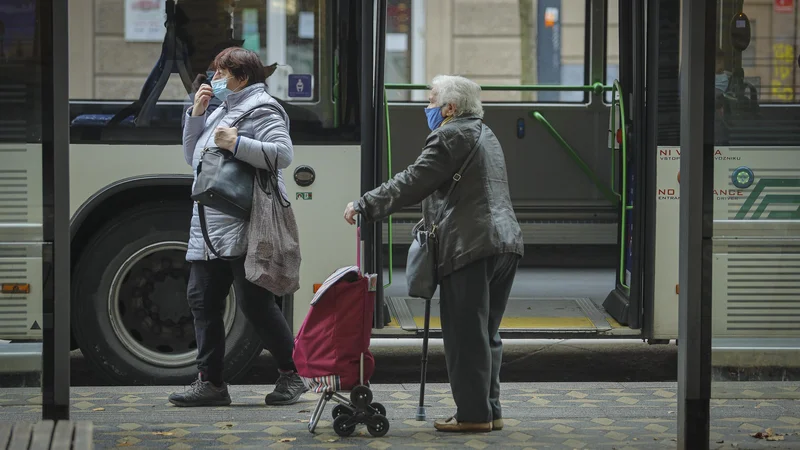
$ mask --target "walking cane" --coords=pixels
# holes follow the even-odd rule
[[[416,416],[416,421],[426,421],[426,412],[424,404],[424,397],[428,356],[428,346],[430,322],[431,299],[425,299],[424,327],[423,344],[421,366],[421,378],[419,403]]]

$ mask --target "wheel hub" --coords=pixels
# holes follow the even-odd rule
[[[186,289],[189,277],[189,265],[185,260],[186,242],[161,242],[142,248],[126,260],[115,275],[109,295],[109,312],[112,326],[121,343],[137,357],[151,364],[166,367],[178,367],[193,364],[196,353],[196,343],[192,316],[186,297]],[[228,299],[223,319],[226,336],[232,326],[235,309],[235,299],[232,294]]]

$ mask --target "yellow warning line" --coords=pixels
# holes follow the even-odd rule
[[[549,329],[574,328],[596,328],[591,320],[585,317],[504,317],[500,326],[501,329],[540,329],[544,328]],[[440,317],[430,317],[430,327],[434,329],[441,329]],[[424,327],[424,316],[414,317],[415,324],[421,329]]]

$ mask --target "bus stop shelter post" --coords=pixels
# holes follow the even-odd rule
[[[682,8],[681,117],[680,146],[682,150],[680,164],[679,299],[678,410],[678,449],[709,449],[711,373],[711,289],[713,214],[714,90],[714,76],[716,8],[716,0],[682,0]]]
[[[54,0],[42,3],[40,37],[42,44],[42,149],[43,235],[42,258],[44,281],[42,288],[43,307],[42,324],[43,337],[42,358],[42,415],[44,420],[69,420],[70,365],[70,291],[69,170],[69,107],[68,84],[68,11],[67,0]]]

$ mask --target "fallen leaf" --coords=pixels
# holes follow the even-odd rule
[[[779,433],[775,433],[772,428],[767,428],[765,431],[761,432],[752,433],[751,436],[758,439],[764,439],[768,441],[782,441],[785,439],[784,435]]]
[[[282,438],[284,439],[280,439],[278,442],[282,443],[286,443],[293,442],[297,440],[297,438]]]
[[[724,440],[719,440],[717,441],[716,442],[716,443],[721,444],[725,443],[724,442]]]
[[[326,441],[329,443],[336,442],[339,440],[337,439],[330,439]]]
[[[305,419],[304,419],[301,419],[297,420],[297,422],[302,423],[307,423],[310,421]]]
[[[233,424],[231,423],[226,423],[219,427],[223,429],[226,428],[232,428],[233,426]]]
[[[155,432],[152,434],[157,435],[168,436],[172,436],[173,434],[172,432],[168,432],[158,431],[159,432]]]
[[[312,411],[309,410],[302,410],[298,411],[298,413],[308,413]]]
[[[93,411],[105,411],[105,408],[100,407],[98,408],[94,408]]]

